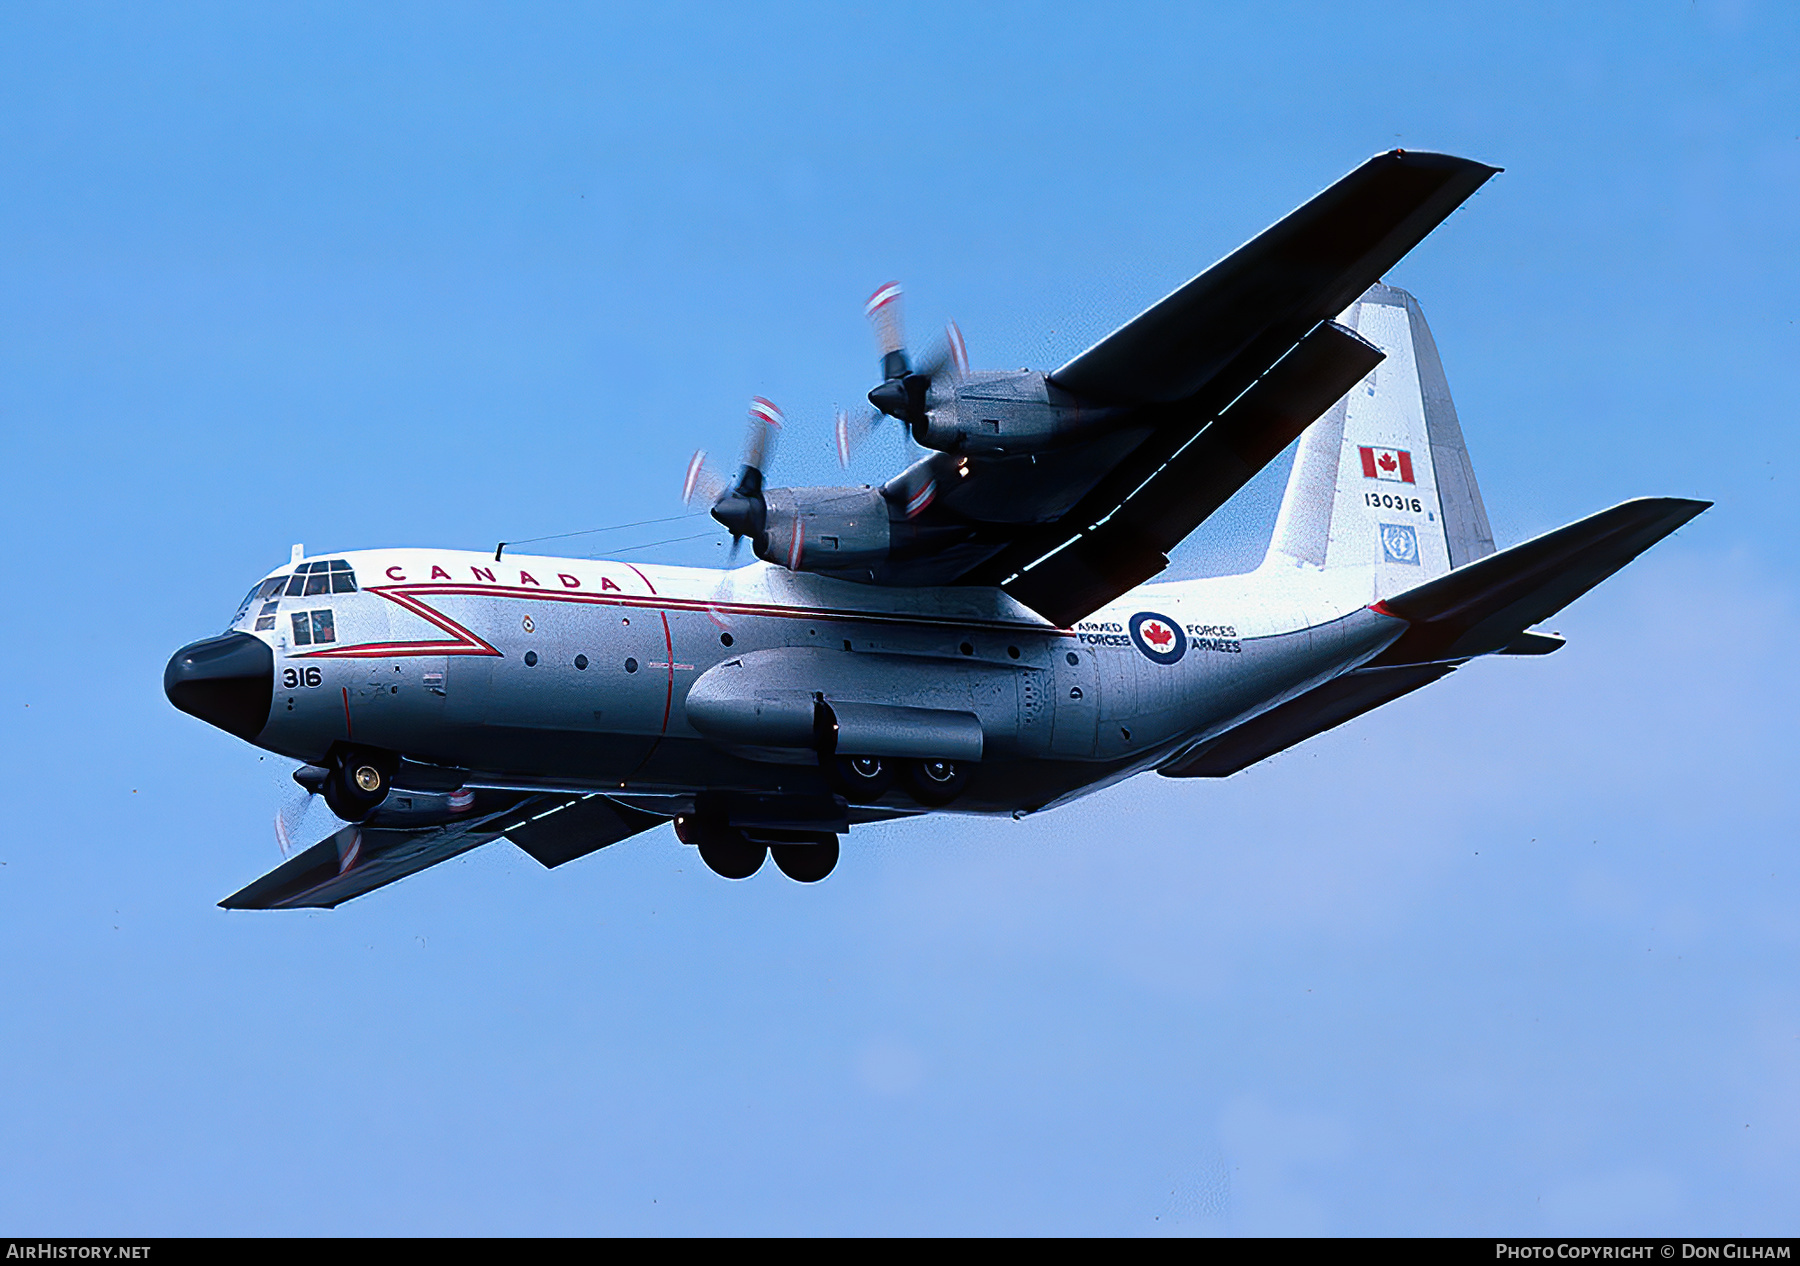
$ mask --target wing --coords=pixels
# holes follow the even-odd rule
[[[885,584],[996,584],[1059,625],[1078,619],[1163,570],[1167,553],[1380,361],[1379,351],[1332,320],[1498,169],[1446,155],[1394,152],[1376,157],[1049,376],[1049,385],[1073,403],[1109,410],[1117,420],[1098,438],[1037,457],[969,458],[935,454],[900,478],[890,492],[906,503],[914,486],[937,488],[937,503],[915,526],[920,536],[942,540],[875,578]]]
[[[1057,385],[1084,399],[1108,403],[1157,403],[1188,399],[1220,377],[1241,387],[1256,378],[1316,323],[1343,310],[1499,169],[1448,155],[1397,150],[1373,158],[1261,234],[1051,374]]]
[[[1159,573],[1168,563],[1167,553],[1220,507],[1383,359],[1383,353],[1352,331],[1329,321],[1319,324],[1247,390],[1211,419],[1166,426],[1117,467],[1065,516],[1027,534],[984,566],[983,577],[1058,625],[1069,625]]]
[[[504,808],[449,825],[419,828],[348,825],[219,903],[232,909],[330,908],[504,836],[546,866],[557,866],[667,820],[596,796],[555,795],[525,795]]]

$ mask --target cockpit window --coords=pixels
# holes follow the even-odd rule
[[[245,617],[258,594],[260,586],[255,586],[247,593],[237,609],[236,613],[228,624],[227,628],[234,626]]]
[[[353,593],[358,591],[353,570],[346,560],[317,560],[299,565],[286,587],[287,596],[310,596],[329,593]]]
[[[265,602],[280,595],[288,580],[287,576],[276,576],[264,581],[257,594],[258,598]]]

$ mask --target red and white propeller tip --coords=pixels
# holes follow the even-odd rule
[[[901,351],[904,347],[901,297],[902,289],[898,282],[889,282],[876,290],[865,303],[865,313],[874,328],[882,353],[886,355]]]
[[[953,321],[946,325],[946,337],[950,362],[955,376],[958,380],[969,374],[969,360],[963,336],[958,325]]]
[[[773,458],[775,436],[783,427],[785,418],[778,406],[764,397],[753,397],[749,411],[741,467],[762,472]],[[712,465],[705,450],[697,450],[688,464],[684,477],[682,496],[684,504],[692,505],[697,497],[707,504],[715,503],[737,486],[742,470],[728,475]]]

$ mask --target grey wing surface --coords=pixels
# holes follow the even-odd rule
[[[933,478],[941,492],[939,517],[987,527],[880,579],[886,584],[995,584],[1058,624],[1071,623],[1162,570],[1168,552],[1381,360],[1380,351],[1332,320],[1498,169],[1446,155],[1394,151],[1371,160],[1049,376],[1052,386],[1075,400],[1123,412],[1112,432],[1058,453],[996,459],[932,457],[906,476],[921,485]],[[934,516],[923,516],[918,531],[938,531]]]
[[[1055,383],[1084,399],[1112,403],[1166,403],[1189,398],[1220,378],[1243,387],[1263,372],[1317,322],[1341,312],[1499,169],[1448,155],[1397,150],[1374,157],[1268,229],[1052,373]]]
[[[661,823],[664,818],[620,805],[600,795],[541,794],[509,799],[508,805],[449,825],[415,828],[349,824],[219,903],[231,909],[330,908],[505,836],[547,867],[557,866]]]

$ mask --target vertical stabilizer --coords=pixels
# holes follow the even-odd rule
[[[1494,552],[1492,535],[1435,343],[1418,303],[1405,291],[1377,284],[1337,319],[1385,352],[1387,358],[1306,431],[1300,444],[1264,567],[1354,568],[1371,573],[1376,598],[1398,593]]]

